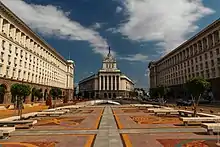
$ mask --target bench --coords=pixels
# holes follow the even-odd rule
[[[216,132],[220,132],[220,123],[202,123],[201,126],[202,127],[206,129],[207,129],[207,133],[210,135],[213,135],[215,131]]]
[[[0,127],[15,127],[15,125],[21,125],[26,124],[30,127],[31,127],[38,122],[36,121],[38,120],[18,120],[14,121],[0,121]]]
[[[195,113],[193,111],[181,110],[179,110],[179,115],[181,116],[191,116]],[[203,113],[197,113],[197,116],[206,117],[217,117],[219,116],[211,114]],[[182,114],[183,114],[184,115],[182,115]]]
[[[216,122],[220,120],[220,117],[181,117],[179,118],[182,122],[183,120],[184,125],[187,126],[189,122]]]
[[[0,139],[7,139],[10,135],[11,132],[15,131],[15,127],[0,127]]]
[[[44,112],[65,112],[66,113],[70,111],[71,110],[65,109],[59,109],[53,108],[55,109],[49,109],[41,111]]]
[[[22,114],[22,118],[28,119],[29,118],[36,117],[37,116],[37,112],[34,112],[30,113]]]
[[[66,112],[61,111],[61,112],[54,111],[56,112],[53,111],[51,112],[38,112],[37,116],[59,116],[65,113]]]
[[[179,114],[178,110],[172,110],[164,109],[160,109],[158,110],[153,110],[153,111],[155,115],[162,114],[167,114],[165,115],[171,114],[175,115]]]

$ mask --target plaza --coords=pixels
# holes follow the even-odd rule
[[[96,102],[102,100],[98,100],[92,101],[81,102],[75,105],[54,108],[52,111],[60,112],[68,109],[67,113],[57,116],[39,116],[30,118],[27,120],[37,120],[37,123],[31,128],[26,128],[22,125],[15,125],[16,130],[12,132],[7,139],[0,139],[0,145],[7,147],[9,146],[18,147],[18,146],[51,147],[55,146],[62,147],[62,146],[71,147],[123,147],[141,147],[152,146],[157,147],[188,146],[201,146],[216,147],[217,137],[216,133],[213,135],[209,135],[204,127],[201,127],[201,123],[190,124],[186,127],[180,119],[180,114],[153,114],[154,110],[180,110],[184,108],[162,106],[149,104],[138,104],[134,105],[128,104],[122,105],[109,101],[108,104],[105,102]],[[216,110],[215,117],[220,117],[217,112],[220,110]],[[46,113],[46,110],[41,111]]]

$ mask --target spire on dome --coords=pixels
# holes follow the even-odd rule
[[[111,49],[109,45],[109,53],[107,54],[110,54],[110,51]]]

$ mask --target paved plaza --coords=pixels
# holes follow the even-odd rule
[[[207,135],[206,130],[198,126],[194,126],[190,125],[186,127],[179,121],[178,116],[156,116],[143,108],[141,109],[127,105],[123,106],[103,105],[97,106],[89,106],[73,110],[59,117],[43,117],[31,118],[39,121],[32,129],[16,129],[16,131],[12,133],[10,138],[5,140],[0,140],[0,145],[4,147],[71,147],[124,147],[164,147],[186,146],[203,147],[216,147],[217,135]]]

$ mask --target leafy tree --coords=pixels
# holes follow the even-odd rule
[[[193,103],[194,112],[193,116],[196,116],[197,114],[197,107],[199,103],[201,97],[203,93],[206,89],[210,88],[210,82],[206,81],[204,78],[198,77],[194,77],[196,78],[193,78],[187,81],[186,86],[186,87],[188,91],[191,95],[191,96]]]
[[[41,98],[42,100],[43,94],[42,89],[36,89],[34,93],[34,97],[35,95],[38,99],[38,102]]]
[[[1,98],[0,103],[3,103],[4,101],[4,96],[6,92],[6,88],[2,85],[0,85],[0,100]]]
[[[56,106],[56,102],[58,97],[62,95],[62,90],[60,88],[54,87],[56,88],[52,88],[49,93],[50,93],[50,94],[55,101],[54,106],[55,108]]]
[[[18,115],[20,116],[20,120],[22,117],[22,113],[23,103],[26,97],[30,95],[31,91],[31,89],[29,85],[20,84],[16,83],[15,85],[14,83],[11,87],[11,93],[14,98],[15,98],[14,102],[17,109],[18,107]]]
[[[158,95],[157,88],[150,88],[149,90],[149,94],[151,98],[155,98],[159,96]]]
[[[161,101],[159,102],[163,105],[165,102],[164,98],[170,90],[168,87],[161,85],[157,87],[156,90],[157,94],[159,97]]]

